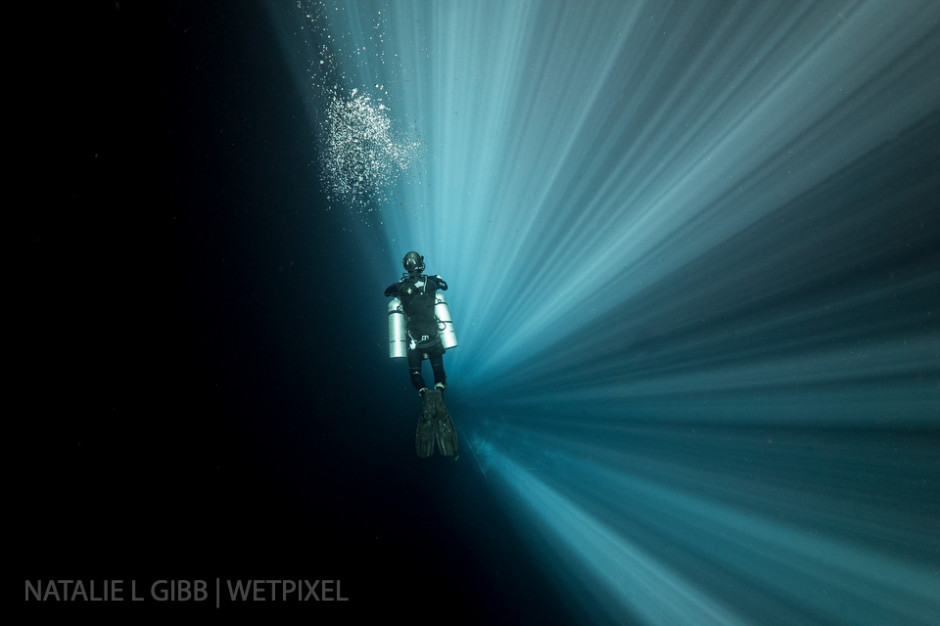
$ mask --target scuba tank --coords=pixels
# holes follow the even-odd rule
[[[445,350],[450,348],[457,347],[458,343],[450,313],[443,293],[439,291],[435,295],[435,302],[434,311],[438,321],[438,326],[440,330],[442,344]]]
[[[389,302],[388,309],[389,358],[406,358],[409,339],[406,323],[406,317],[400,299],[396,297]],[[436,292],[435,297],[434,312],[437,319],[442,346],[446,349],[457,347],[458,343],[446,299],[441,292]]]
[[[405,315],[399,298],[395,297],[390,302],[388,306],[389,353],[390,358],[403,358],[407,356],[407,337]]]

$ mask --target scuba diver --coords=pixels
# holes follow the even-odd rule
[[[423,404],[416,431],[416,453],[423,458],[433,455],[435,443],[443,456],[453,456],[457,450],[457,434],[443,398],[446,387],[446,375],[443,363],[444,352],[457,344],[445,298],[441,292],[447,289],[447,284],[439,275],[427,276],[423,274],[425,268],[424,257],[414,251],[409,251],[402,260],[405,272],[400,280],[385,289],[385,296],[394,298],[389,305],[390,357],[395,358],[407,357],[410,380],[422,399]],[[430,361],[434,379],[434,389],[428,389],[422,373],[423,360]]]

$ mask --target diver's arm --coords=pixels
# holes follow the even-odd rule
[[[440,275],[435,275],[431,277],[434,280],[440,290],[447,290],[448,287],[446,282],[442,279]]]
[[[384,294],[387,298],[388,297],[398,296],[400,281],[393,284],[386,288]]]

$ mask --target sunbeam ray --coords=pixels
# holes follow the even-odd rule
[[[586,622],[936,624],[940,619],[940,459],[940,6],[935,2],[772,2],[354,1],[299,1],[297,7],[270,9],[315,118],[323,128],[324,93],[364,94],[387,107],[389,124],[421,145],[421,155],[362,212],[354,203],[334,203],[386,244],[379,254],[364,250],[371,273],[393,277],[404,251],[418,249],[451,286],[448,297],[461,345],[448,355],[449,395],[456,421],[507,510],[523,527]],[[376,283],[376,316],[385,311]]]

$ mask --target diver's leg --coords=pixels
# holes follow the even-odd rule
[[[446,374],[444,368],[442,355],[438,355],[430,358],[430,361],[435,383],[435,388],[443,392],[446,388]]]
[[[424,400],[417,424],[415,441],[417,457],[424,458],[431,456],[434,450],[436,434],[436,424],[434,418],[434,411],[428,405],[428,397],[434,394],[429,394],[422,373],[423,354],[415,350],[408,350],[407,354],[409,374],[412,383]]]
[[[416,390],[421,394],[427,389],[425,381],[422,374],[422,354],[415,350],[409,348],[407,355],[409,374],[412,383]]]
[[[429,358],[434,375],[435,385],[435,391],[425,394],[425,409],[433,414],[435,427],[434,432],[435,438],[439,452],[445,456],[452,456],[456,454],[458,446],[457,433],[448,410],[443,399],[443,394],[446,387],[446,375],[444,370],[442,354],[438,354]]]

